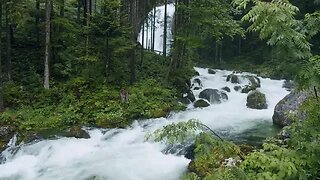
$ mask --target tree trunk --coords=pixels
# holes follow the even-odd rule
[[[218,42],[216,39],[215,46],[215,60],[214,60],[216,64],[218,61]]]
[[[164,20],[164,27],[163,42],[163,56],[166,56],[167,48],[167,0],[165,0],[165,5]]]
[[[49,79],[50,75],[49,70],[50,52],[50,39],[51,21],[51,0],[46,0],[45,3],[46,16],[45,29],[45,53],[44,72],[44,87],[45,89],[49,89]]]
[[[152,27],[153,25],[153,29],[152,44],[152,51],[154,51],[155,43],[155,39],[156,25],[156,7],[154,7],[153,12],[153,23]]]
[[[80,23],[81,9],[81,0],[78,0],[77,9],[77,19],[78,23]]]
[[[220,48],[219,61],[220,66],[222,63],[222,45],[223,45],[221,41]]]
[[[36,14],[35,18],[36,30],[36,45],[38,49],[40,46],[40,29],[39,25],[40,21],[40,0],[36,0]]]
[[[65,5],[65,0],[61,0],[60,13],[60,17],[64,17]]]
[[[130,53],[131,58],[130,59],[130,84],[134,84],[136,80],[136,75],[135,68],[136,64],[135,53],[135,46],[133,46]],[[135,42],[136,42],[135,35],[135,28],[134,24],[135,20],[135,15],[134,6],[135,0],[131,0],[130,3],[130,23],[132,28],[131,37],[132,41]]]
[[[88,60],[89,52],[89,31],[90,21],[91,7],[90,9],[91,4],[91,0],[86,0],[86,5],[87,11],[86,9],[87,14],[87,18],[86,25],[87,29],[86,44],[86,57]]]
[[[9,82],[12,82],[12,60],[11,62],[12,58],[11,54],[12,52],[12,27],[11,22],[8,21],[10,21],[8,17],[8,13],[7,12],[6,19],[6,35],[7,47],[6,51],[7,49],[7,74]]]
[[[2,53],[2,43],[1,39],[2,35],[2,1],[0,1],[0,112],[3,112],[4,110],[3,95],[3,85],[2,70],[2,55],[1,57]]]

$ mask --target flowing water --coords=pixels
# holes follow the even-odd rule
[[[226,86],[230,87],[231,92],[227,93],[229,100],[220,104],[214,104],[205,108],[193,108],[191,104],[186,111],[173,114],[167,118],[152,119],[136,122],[126,129],[88,129],[91,139],[61,138],[49,140],[45,140],[17,146],[11,140],[10,147],[2,153],[3,161],[0,165],[0,179],[53,180],[70,180],[93,179],[122,180],[174,180],[179,179],[186,170],[190,160],[187,159],[182,155],[163,153],[166,147],[163,143],[145,142],[145,134],[170,123],[175,122],[186,121],[192,118],[196,118],[217,132],[224,138],[231,139],[242,142],[259,141],[268,135],[272,135],[277,131],[273,128],[271,118],[273,114],[273,110],[277,102],[281,100],[288,92],[282,87],[283,81],[261,78],[261,86],[260,91],[266,94],[268,105],[268,109],[262,110],[257,110],[246,108],[246,99],[247,95],[233,90],[236,85],[226,81],[226,76],[232,72],[218,69],[216,75],[208,74],[207,69],[199,68],[195,68],[200,74],[197,78],[201,79],[203,85],[203,89],[210,88],[220,89]],[[247,84],[247,80],[242,80],[241,85]],[[198,90],[193,92],[197,96],[201,90]]]
[[[164,12],[165,6],[163,5],[161,6],[156,7],[156,11],[155,34],[155,39],[154,50],[157,52],[162,53],[163,51],[163,44],[164,24]],[[172,36],[172,23],[175,10],[175,8],[174,4],[168,4],[167,7],[167,53],[171,52],[170,51],[170,47],[173,39]],[[146,49],[150,49],[151,48],[152,36],[151,38],[152,33],[151,28],[150,29],[152,23],[150,19],[153,19],[153,11],[151,11],[148,15],[148,17],[145,23],[144,36],[143,42],[145,50]],[[138,37],[138,41],[141,45],[142,43],[142,27]],[[147,30],[147,23],[149,27]]]

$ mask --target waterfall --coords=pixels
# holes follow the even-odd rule
[[[164,23],[164,19],[165,5],[160,6],[156,7],[156,12],[155,35],[154,50],[162,55],[163,51],[163,43]],[[149,23],[145,22],[144,28],[144,38],[142,41],[142,32],[143,28],[141,26],[141,30],[138,36],[138,41],[141,45],[144,40],[144,48],[148,50],[151,46],[152,40],[151,36],[152,32],[150,27],[147,31],[147,24],[151,25],[151,20],[149,19],[153,19],[153,11],[152,11],[148,14],[146,22],[147,20]],[[172,3],[167,5],[167,20],[168,18],[167,25],[167,53],[169,53],[173,39],[172,30],[173,22],[173,18],[175,10],[175,6]]]
[[[212,104],[208,107],[204,108],[195,108],[190,104],[189,108],[185,111],[173,114],[167,118],[150,119],[142,121],[136,121],[129,127],[125,129],[97,129],[93,128],[88,131],[90,135],[90,139],[80,139],[63,137],[52,140],[43,140],[17,146],[15,151],[13,143],[10,151],[6,150],[1,154],[5,160],[0,166],[0,179],[46,180],[85,179],[137,180],[149,180],[153,179],[174,180],[180,179],[183,173],[187,171],[187,167],[190,160],[186,159],[183,155],[164,153],[167,147],[164,143],[150,142],[145,142],[145,137],[146,133],[151,132],[173,122],[180,122],[195,118],[211,128],[224,138],[247,142],[253,138],[260,138],[272,135],[274,129],[272,123],[272,116],[275,105],[285,96],[289,93],[282,87],[284,80],[275,80],[259,77],[261,81],[261,87],[257,89],[265,94],[268,105],[268,109],[260,110],[246,108],[246,100],[247,94],[235,91],[234,87],[239,85],[244,86],[249,82],[243,80],[238,84],[234,84],[226,81],[227,75],[231,74],[231,71],[219,70],[215,70],[217,74],[209,74],[208,69],[202,68],[194,68],[201,74],[193,78],[192,81],[196,78],[200,79],[203,85],[202,89],[193,91],[197,99],[201,90],[208,88],[220,89],[227,86],[232,90],[228,94],[228,100],[219,104]],[[251,75],[248,73],[241,73],[238,75]]]

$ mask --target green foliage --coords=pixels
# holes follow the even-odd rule
[[[153,139],[156,141],[165,141],[170,144],[173,144],[178,142],[182,142],[188,138],[194,138],[196,135],[196,130],[199,128],[200,124],[198,120],[192,119],[190,121],[184,122],[173,123],[165,126],[162,128],[156,130],[155,132],[147,134],[146,139],[147,140]]]
[[[189,170],[194,173],[188,173],[184,179],[222,179],[232,179],[236,180],[240,179],[245,179],[246,177],[244,173],[237,167],[240,161],[240,149],[234,144],[230,142],[226,141],[222,141],[215,139],[209,134],[205,133],[202,133],[197,136],[195,143],[196,147],[194,151],[195,155],[195,159],[189,164]],[[228,164],[227,159],[230,159],[230,161],[234,161],[230,164]]]
[[[281,51],[291,55],[295,58],[301,59],[306,58],[311,56],[310,49],[311,49],[310,44],[307,40],[305,32],[297,30],[301,22],[295,19],[295,16],[299,10],[297,7],[290,4],[288,0],[273,0],[270,2],[265,2],[257,0],[249,1],[238,0],[234,0],[233,3],[239,9],[245,8],[249,2],[253,2],[254,6],[250,10],[248,13],[243,16],[242,21],[248,21],[252,24],[248,27],[248,31],[258,32],[261,39],[267,40],[267,44],[273,46],[277,46],[281,48]]]
[[[306,174],[302,167],[305,162],[297,155],[296,151],[292,150],[272,144],[264,144],[262,150],[249,154],[243,162],[240,167],[246,172],[251,179],[306,179]]]

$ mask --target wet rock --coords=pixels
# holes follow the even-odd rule
[[[210,103],[203,99],[200,99],[194,102],[194,107],[198,108],[199,107],[206,107],[210,106]]]
[[[77,138],[82,138],[86,139],[90,138],[90,135],[84,130],[80,127],[78,126],[73,126],[75,127],[70,128],[69,132],[69,136]]]
[[[243,88],[240,86],[236,86],[235,85],[234,90],[238,92],[239,91]]]
[[[299,109],[304,102],[310,97],[310,93],[306,91],[302,91],[298,92],[299,91],[293,91],[285,97],[276,105],[272,119],[273,119],[273,123],[280,126],[285,126],[290,125],[293,121],[294,117],[302,121],[306,119],[306,113],[304,112],[299,112]]]
[[[266,98],[265,94],[262,93],[257,90],[253,90],[255,91],[251,91],[248,95],[247,98],[247,102],[246,106],[249,108],[254,109],[267,109],[268,105],[267,106]]]
[[[200,87],[194,87],[193,90],[199,90],[203,88]]]
[[[192,82],[191,89],[196,90],[202,89],[203,85],[202,86],[202,82],[199,78],[195,78]]]
[[[9,125],[1,125],[0,123],[0,150],[3,150],[7,145],[7,144],[13,136],[14,135],[14,131],[15,131],[14,127],[13,127]]]
[[[227,92],[231,92],[230,88],[228,87],[224,87],[221,89]]]
[[[230,82],[235,84],[239,84],[240,82],[238,75],[232,74],[231,74],[227,76],[227,80],[225,81],[229,82],[230,80]]]
[[[208,74],[216,74],[216,71],[212,69],[208,69]]]
[[[246,85],[241,91],[241,93],[249,93],[251,91],[256,90],[256,88],[257,87],[253,86]]]
[[[191,103],[191,102],[187,97],[183,97],[178,100],[178,101],[182,103],[182,104],[186,104],[186,105]]]
[[[218,104],[222,102],[223,101],[228,100],[228,97],[226,93],[222,91],[220,91],[216,89],[206,89],[202,91],[201,91],[199,95],[199,98],[202,98],[207,100],[211,103],[214,104]]]
[[[247,79],[248,79],[250,87],[251,86],[257,88],[261,87],[261,82],[259,78],[255,76],[250,75],[247,75],[243,77]]]
[[[195,78],[192,83],[195,85],[197,85],[201,87],[202,87],[202,82],[199,78]]]
[[[296,86],[294,81],[290,80],[286,80],[286,82],[285,80],[282,86],[284,88],[289,91],[291,91],[295,89],[295,85]]]
[[[192,102],[194,102],[196,99],[192,91],[190,90],[187,92],[187,96],[186,97]]]

